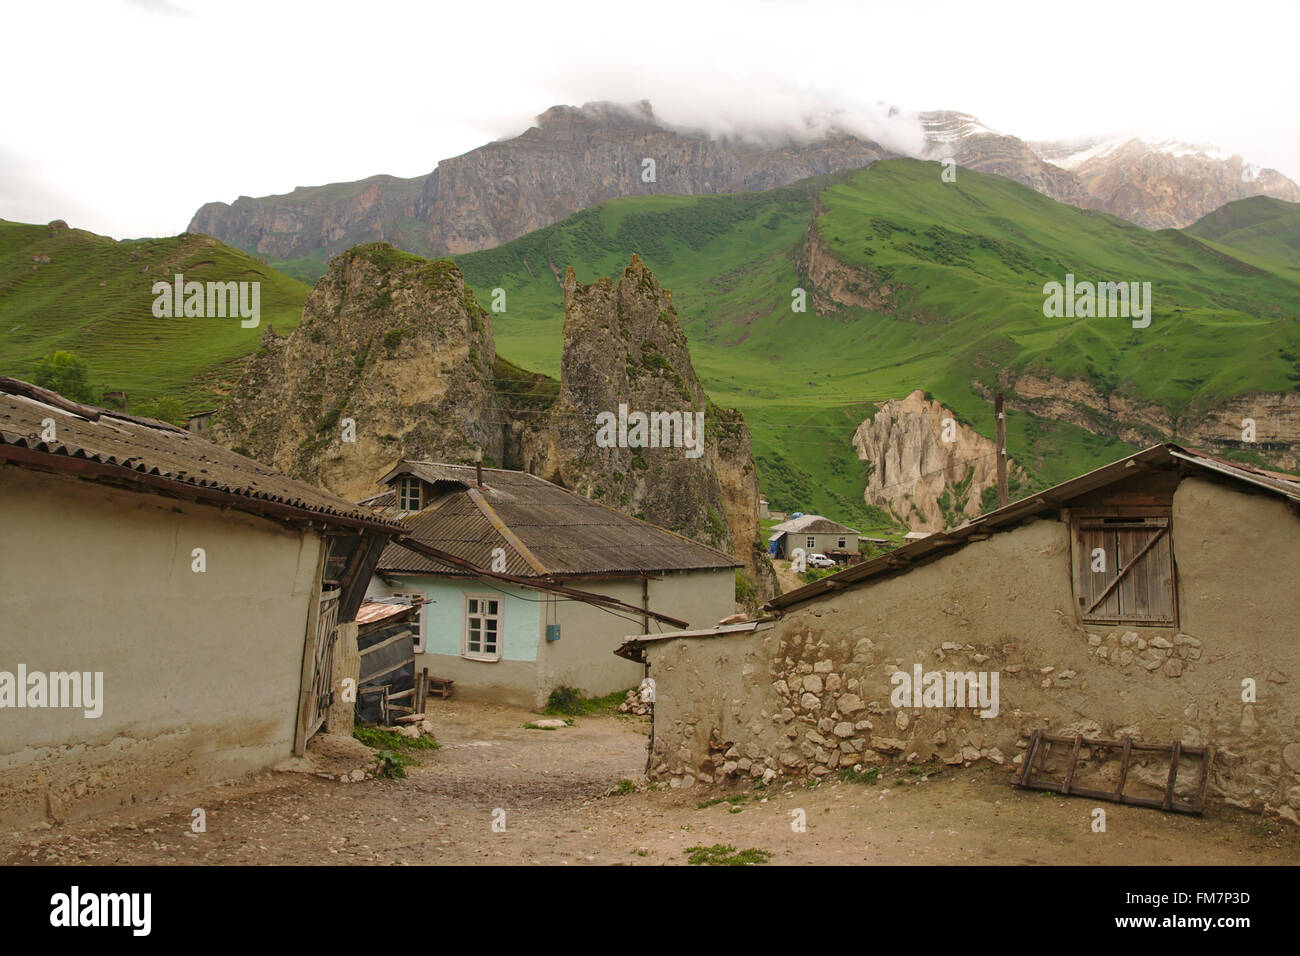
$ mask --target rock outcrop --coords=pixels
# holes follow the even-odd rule
[[[1300,469],[1300,444],[1291,437],[1300,434],[1300,392],[1277,393],[1251,392],[1205,407],[1201,405],[1174,413],[1160,405],[1140,401],[1117,393],[1105,393],[1087,381],[1030,373],[1005,373],[1000,376],[1008,410],[1026,412],[1045,419],[1069,423],[1095,434],[1116,437],[1138,448],[1163,441],[1173,441],[1209,451],[1239,449],[1256,452],[1268,466],[1290,473]],[[1246,420],[1255,425],[1253,442],[1243,441]],[[972,382],[972,387],[991,401],[992,391],[978,382]]]
[[[996,443],[957,421],[955,414],[917,390],[903,399],[885,402],[877,413],[858,427],[852,440],[859,458],[870,465],[864,497],[867,504],[887,509],[913,530],[931,532],[958,525],[982,512],[984,489],[996,488]],[[1008,473],[1019,481],[1022,476],[1017,466],[1009,460]]]
[[[1300,202],[1300,187],[1274,169],[1259,169],[1240,156],[1176,142],[1148,142],[1138,139],[1105,143],[1086,143],[1069,146],[1053,143],[1035,143],[1030,145],[1044,160],[1074,174],[1095,207],[1149,229],[1184,228],[1231,201],[1263,195],[1291,202]]]
[[[547,416],[518,430],[521,467],[600,502],[736,555],[744,564],[756,600],[775,594],[775,577],[761,544],[758,511],[759,493],[747,428],[740,414],[710,404],[694,368],[670,294],[635,255],[620,277],[581,285],[571,269],[566,273],[564,343],[559,397]],[[635,436],[637,414],[652,416],[642,439]],[[635,446],[646,439],[652,447]]]
[[[448,260],[427,261],[382,244],[362,245],[336,258],[305,304],[300,325],[286,338],[278,338],[269,327],[239,386],[213,420],[213,439],[297,477],[354,500],[376,492],[378,479],[401,458],[429,458],[456,463],[471,463],[480,451],[489,464],[502,461],[502,413],[493,382],[494,343],[488,314],[478,306],[455,265]]]
[[[751,607],[775,594],[775,576],[760,543],[757,480],[747,429],[739,413],[711,405],[694,370],[670,294],[635,256],[620,278],[581,286],[570,270],[566,278],[566,321],[561,383],[527,373],[496,358],[490,321],[451,260],[426,261],[383,244],[369,244],[336,257],[304,307],[301,325],[284,339],[269,328],[241,383],[212,422],[213,439],[293,475],[356,501],[379,490],[378,480],[403,457],[465,464],[477,460],[527,470],[623,512],[737,555],[750,581],[745,594]],[[625,423],[637,412],[670,414],[667,447],[618,446],[620,405]],[[602,411],[614,418],[613,445],[598,441]]]

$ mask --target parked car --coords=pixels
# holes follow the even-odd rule
[[[807,560],[808,567],[831,568],[836,566],[836,562],[823,554],[814,552],[808,555]]]

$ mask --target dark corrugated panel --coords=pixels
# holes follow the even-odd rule
[[[505,548],[508,574],[531,577],[541,576],[493,526],[467,492],[474,487],[513,536],[544,565],[547,575],[577,575],[727,568],[741,566],[732,556],[679,535],[635,519],[527,473],[483,468],[484,487],[477,488],[475,467],[423,462],[402,462],[384,480],[409,473],[450,492],[420,513],[404,518],[413,539],[489,569],[494,548]],[[380,571],[425,571],[431,573],[465,573],[400,547],[391,545],[380,559]]]

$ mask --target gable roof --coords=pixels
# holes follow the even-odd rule
[[[164,422],[73,402],[52,391],[11,378],[0,377],[0,463],[72,475],[79,478],[225,507],[279,520],[310,521],[342,528],[378,531],[390,535],[404,530],[401,524],[377,517],[373,512],[267,467],[185,430]],[[55,421],[55,440],[47,443],[41,439],[45,418]]]
[[[496,548],[505,552],[505,573],[522,577],[557,578],[588,575],[734,568],[742,564],[731,555],[631,517],[525,472],[482,468],[484,485],[477,486],[475,467],[405,460],[381,480],[388,484],[403,475],[414,475],[433,486],[436,498],[418,514],[398,511],[392,490],[360,503],[402,520],[411,539],[461,558],[477,568],[491,569]],[[385,549],[375,570],[381,572],[473,576],[468,570],[393,544]]]
[[[967,522],[958,528],[937,532],[771,600],[764,608],[779,611],[879,577],[902,573],[995,533],[1012,529],[1029,518],[1060,509],[1074,498],[1145,471],[1172,468],[1228,481],[1284,498],[1300,513],[1300,477],[1261,469],[1167,443],[1156,445]]]
[[[774,533],[793,533],[858,534],[855,530],[819,515],[805,514],[798,518],[791,519],[773,526],[771,530]]]

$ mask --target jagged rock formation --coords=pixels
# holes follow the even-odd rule
[[[490,321],[451,260],[428,261],[373,243],[338,256],[308,299],[300,326],[285,339],[268,329],[239,386],[212,422],[214,440],[355,501],[379,490],[378,480],[403,457],[468,464],[481,453],[485,463],[530,471],[620,510],[737,555],[750,579],[752,605],[775,594],[775,578],[759,540],[758,489],[748,432],[739,413],[711,406],[691,364],[688,347],[668,293],[636,257],[620,279],[580,286],[570,270],[566,279],[566,322],[561,384],[516,368],[496,358]],[[597,446],[597,415],[603,410],[618,414],[621,403],[630,411],[705,413],[703,433],[676,431],[687,447],[639,448]],[[347,441],[347,419],[354,422],[355,441]]]
[[[816,137],[719,138],[701,131],[666,127],[647,104],[588,103],[582,107],[552,106],[524,133],[440,162],[430,175],[406,179],[380,175],[357,182],[298,188],[286,195],[207,203],[192,218],[188,231],[210,234],[242,249],[278,259],[333,255],[358,243],[382,240],[423,255],[455,254],[489,248],[548,225],[603,200],[646,193],[703,194],[771,189],[811,176],[859,168],[879,159],[900,155],[877,142],[832,126]],[[1004,176],[1065,203],[1114,213],[1149,228],[1188,225],[1229,200],[1262,194],[1300,202],[1300,187],[1274,170],[1259,170],[1235,156],[1169,143],[1030,143],[988,128],[970,115],[947,110],[897,115],[896,121],[913,133],[920,159],[953,159],[962,167]],[[643,180],[645,159],[655,160],[654,182]]]
[[[906,317],[916,321],[925,321],[920,310],[907,315],[900,310],[898,293],[903,289],[901,283],[883,278],[869,269],[859,266],[850,266],[837,257],[820,234],[817,220],[824,215],[824,207],[819,197],[814,200],[814,213],[795,256],[795,264],[803,288],[808,291],[813,309],[817,314],[828,315],[841,313],[847,308],[859,308]]]
[[[1112,436],[1139,447],[1170,440],[1211,452],[1217,449],[1243,449],[1256,452],[1271,467],[1292,473],[1300,468],[1300,445],[1289,437],[1300,434],[1300,392],[1278,393],[1248,392],[1207,408],[1185,409],[1176,415],[1158,404],[1143,402],[1115,393],[1104,393],[1090,382],[1032,373],[1004,373],[1000,378],[1008,410],[1027,412],[1046,419],[1070,423],[1094,434]],[[1243,421],[1248,418],[1255,423],[1255,442],[1242,441]],[[991,401],[991,390],[976,381],[972,386]]]
[[[376,492],[378,479],[401,458],[429,458],[457,463],[473,462],[479,450],[489,464],[502,460],[502,413],[493,383],[494,346],[489,318],[466,287],[458,269],[448,260],[426,261],[381,244],[360,246],[335,259],[304,305],[301,324],[286,338],[278,338],[269,327],[239,386],[213,420],[213,439],[288,473],[354,500]],[[355,422],[355,442],[346,441],[345,418]]]
[[[996,487],[996,443],[957,421],[952,412],[916,390],[905,398],[884,403],[873,417],[864,421],[855,432],[852,441],[859,458],[871,465],[864,497],[868,504],[886,509],[913,530],[933,532],[961,524],[985,510],[982,506],[984,490]],[[1008,474],[1019,482],[1024,475],[1013,461],[1008,460]],[[952,440],[945,442],[945,430]]]
[[[580,285],[571,269],[566,273],[564,343],[559,396],[546,418],[516,429],[522,468],[650,522],[735,554],[744,563],[757,599],[775,594],[775,575],[761,545],[758,511],[759,493],[747,429],[740,413],[711,405],[698,378],[670,294],[635,255],[617,281],[605,278],[589,285]],[[680,413],[684,425],[703,412],[703,432],[672,431],[668,447],[620,447],[600,438],[600,424],[639,413]]]

